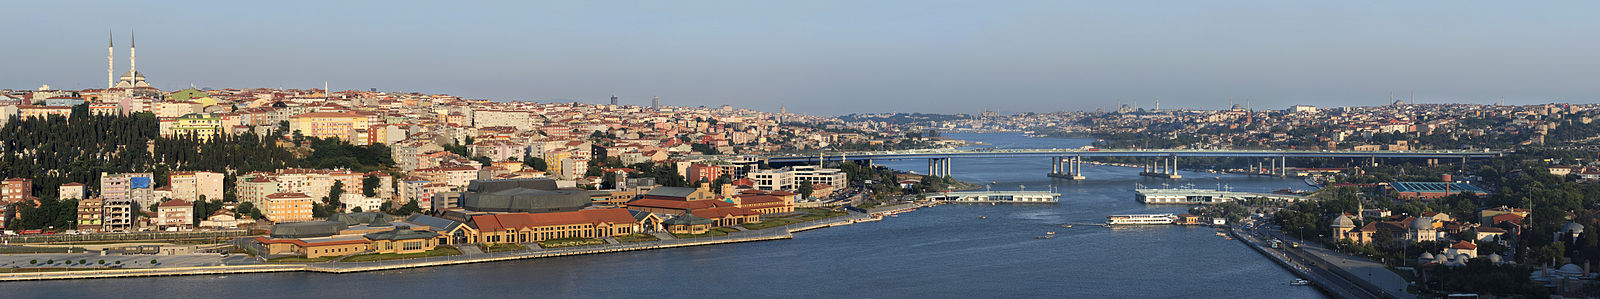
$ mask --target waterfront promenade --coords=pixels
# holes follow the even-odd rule
[[[1312,282],[1331,294],[1344,298],[1416,298],[1415,294],[1406,293],[1407,282],[1397,274],[1387,269],[1383,264],[1334,252],[1316,245],[1302,242],[1297,248],[1286,244],[1278,249],[1269,248],[1266,244],[1266,240],[1275,238],[1291,243],[1300,241],[1275,231],[1255,229],[1241,229],[1237,227],[1231,233],[1241,241]]]
[[[657,249],[748,242],[791,239],[794,232],[879,220],[883,217],[864,213],[850,213],[844,216],[792,224],[760,230],[733,232],[725,236],[596,245],[547,249],[538,249],[384,261],[360,262],[327,262],[296,264],[266,264],[215,266],[142,268],[134,269],[80,270],[67,271],[0,274],[0,281],[14,281],[134,277],[279,272],[349,273],[490,262]],[[922,207],[918,203],[899,206],[875,209],[874,213]]]

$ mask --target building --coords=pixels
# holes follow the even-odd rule
[[[470,211],[481,212],[544,213],[577,211],[592,204],[588,190],[562,190],[557,188],[554,179],[501,179],[499,180],[475,180],[470,183],[460,201],[459,207]]]
[[[223,126],[223,121],[221,117],[210,113],[189,113],[174,118],[164,119],[161,120],[161,132],[163,137],[184,136],[193,136],[202,141],[206,141],[219,134],[227,133]]]
[[[835,186],[845,186],[848,182],[846,174],[841,169],[824,168],[812,165],[787,167],[780,169],[757,170],[749,174],[749,178],[755,181],[755,189],[764,190],[795,190],[798,182],[820,183]]]
[[[709,183],[713,182],[725,174],[724,168],[720,166],[701,163],[693,163],[688,168],[686,179],[690,183],[699,182]]]
[[[1400,199],[1435,199],[1468,192],[1479,195],[1487,194],[1487,191],[1467,183],[1445,182],[1395,182],[1390,185],[1390,188],[1398,193]]]
[[[63,200],[74,199],[81,199],[85,198],[86,190],[86,185],[74,182],[70,183],[62,184],[58,189],[59,198]]]
[[[437,247],[443,239],[440,234],[425,230],[401,229],[395,229],[386,231],[365,234],[362,236],[371,242],[371,248],[373,252],[383,254],[405,254],[426,252]]]
[[[170,173],[168,178],[169,184],[172,188],[172,198],[192,201],[201,200],[223,200],[223,182],[225,175],[221,173],[204,171],[180,171]]]
[[[336,182],[343,187],[344,193],[359,193],[363,191],[364,177],[362,173],[344,170],[285,169],[281,169],[274,172],[254,172],[242,175],[237,178],[236,194],[240,202],[251,202],[257,206],[262,206],[262,202],[267,195],[278,193],[300,193],[319,198],[329,195],[332,188]]]
[[[107,205],[112,205],[113,202],[130,201],[141,206],[152,206],[158,204],[160,199],[154,197],[154,179],[152,173],[131,173],[111,174],[102,172],[101,176],[100,189],[100,196],[105,200]]]
[[[524,131],[533,129],[533,123],[531,120],[531,113],[527,111],[493,110],[474,110],[472,118],[473,122],[473,127],[477,128],[496,127],[513,127]]]
[[[234,212],[227,209],[222,209],[203,219],[198,225],[198,227],[209,228],[233,228],[256,223],[253,219],[243,218],[236,216]]]
[[[473,216],[466,224],[466,235],[469,243],[525,243],[564,238],[600,238],[631,234],[640,231],[641,226],[627,209],[614,208],[612,209],[595,209],[564,212],[529,214],[531,213],[519,213],[484,215]]]
[[[32,187],[32,183],[31,179],[15,178],[0,181],[0,201],[7,203],[17,203],[33,199]]]
[[[277,193],[266,196],[265,201],[265,205],[260,205],[264,217],[273,222],[289,222],[308,221],[312,219],[312,215],[313,201],[312,197],[302,193]]]
[[[259,237],[254,239],[266,249],[268,255],[297,255],[309,258],[318,258],[332,256],[339,256],[370,252],[372,248],[372,241],[362,236],[333,236],[329,237],[307,238],[288,238],[284,239]]]
[[[86,198],[78,201],[77,210],[77,223],[76,227],[79,231],[88,232],[99,232],[103,230],[102,228],[104,220],[103,201],[99,198]]]
[[[171,229],[175,228],[182,229],[186,229],[191,228],[194,224],[193,220],[195,211],[191,202],[180,199],[172,199],[160,204],[157,208],[157,213],[158,217],[155,221],[157,227]]]
[[[290,116],[290,132],[297,132],[305,137],[328,138],[337,138],[358,145],[364,145],[368,143],[367,131],[370,126],[369,115],[350,112],[313,112]]]

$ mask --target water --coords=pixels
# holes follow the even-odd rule
[[[874,298],[931,297],[1100,297],[1309,298],[1324,297],[1311,288],[1287,285],[1295,277],[1237,241],[1221,239],[1209,228],[1171,227],[1112,229],[1092,226],[1060,227],[1061,223],[1103,222],[1108,214],[1183,212],[1183,207],[1144,206],[1133,201],[1133,183],[1157,186],[1163,181],[1137,177],[1137,169],[1084,165],[1086,181],[1070,182],[1048,179],[1048,159],[957,159],[952,162],[957,179],[990,183],[995,190],[1044,190],[1054,183],[1064,195],[1059,205],[951,205],[929,208],[881,221],[803,232],[787,240],[350,274],[280,273],[173,277],[0,283],[0,293],[9,298],[109,297],[138,293],[140,297],[197,298],[224,297],[263,298],[314,294],[319,297],[477,297],[500,296],[575,297],[855,297]],[[1186,181],[1203,188],[1225,183],[1242,192],[1306,187],[1299,180],[1185,173]],[[1087,145],[1088,139],[1034,139],[1015,134],[949,134],[956,138],[982,141],[1004,148],[1065,148]],[[900,169],[925,171],[926,161],[879,161]],[[1033,239],[1051,230],[1057,233],[1054,239]]]

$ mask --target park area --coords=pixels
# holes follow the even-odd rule
[[[787,225],[836,217],[843,216],[848,212],[832,211],[833,210],[804,208],[805,209],[797,209],[798,213],[793,215],[769,218],[764,219],[760,222],[741,224],[745,229],[758,230]]]
[[[606,241],[597,239],[587,238],[562,238],[560,239],[555,239],[542,241],[538,242],[539,246],[543,248],[557,248],[605,244]]]
[[[374,253],[355,255],[344,258],[341,262],[363,262],[420,258],[450,256],[460,255],[461,253],[458,249],[448,246],[439,246],[432,250],[423,252],[403,254],[384,254]]]

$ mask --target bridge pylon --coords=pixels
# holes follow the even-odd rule
[[[1082,165],[1081,156],[1063,157],[1051,157],[1052,164],[1053,168],[1051,173],[1047,174],[1048,177],[1072,180],[1084,180],[1086,177],[1082,175],[1081,168]]]

